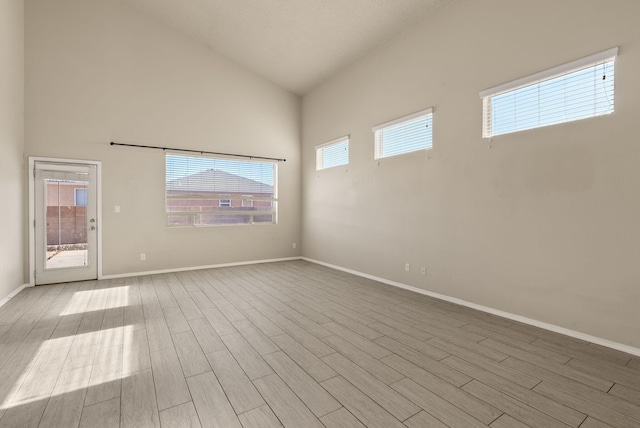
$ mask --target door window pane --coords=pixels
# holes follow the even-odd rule
[[[87,266],[88,262],[87,233],[87,182],[51,179],[45,179],[46,203],[46,249],[47,257],[45,268],[52,269]]]

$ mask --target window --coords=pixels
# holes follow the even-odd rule
[[[87,189],[85,188],[75,188],[74,191],[74,205],[77,206],[87,206]]]
[[[165,209],[168,226],[200,226],[254,224],[269,224],[277,222],[277,164],[273,162],[258,161],[211,157],[166,154],[166,205]]]
[[[618,48],[615,48],[547,70],[484,91],[479,94],[483,100],[483,138],[567,122],[613,113],[614,109],[614,66]]]
[[[316,146],[316,169],[319,170],[349,164],[349,136],[345,136],[331,141],[322,145]]]
[[[373,128],[375,143],[375,149],[374,158],[378,159],[432,148],[432,109],[430,108],[380,125]]]

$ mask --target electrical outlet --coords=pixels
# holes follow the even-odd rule
[[[145,261],[146,259],[146,254],[144,253],[140,253],[140,259],[141,261]]]
[[[410,271],[410,265],[411,264],[407,263],[405,265],[405,271],[408,272]]]
[[[427,270],[425,266],[422,266],[421,270],[421,274],[424,275],[426,275],[426,272]]]
[[[115,205],[114,210],[115,213],[120,213],[121,211],[121,207],[119,205]]]
[[[294,242],[292,245],[292,249],[293,247],[295,249],[297,246],[298,245]]]

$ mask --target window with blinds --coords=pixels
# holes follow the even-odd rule
[[[331,141],[316,147],[316,169],[320,170],[349,164],[349,136],[345,136]]]
[[[277,164],[273,162],[255,161],[213,157],[166,154],[166,218],[168,226],[175,227],[229,225],[273,224],[277,222]]]
[[[379,125],[373,128],[375,144],[375,149],[374,158],[378,159],[423,150],[431,149],[433,144],[432,129],[432,109],[431,108]]]
[[[483,137],[487,138],[499,135],[609,114],[614,112],[614,84],[615,60],[618,50],[614,48],[609,50],[510,82],[484,91],[480,93],[483,103]]]

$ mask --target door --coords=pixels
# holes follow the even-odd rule
[[[35,255],[35,285],[95,279],[98,275],[97,260],[97,202],[96,165],[84,164],[71,164],[36,161],[34,165]]]

